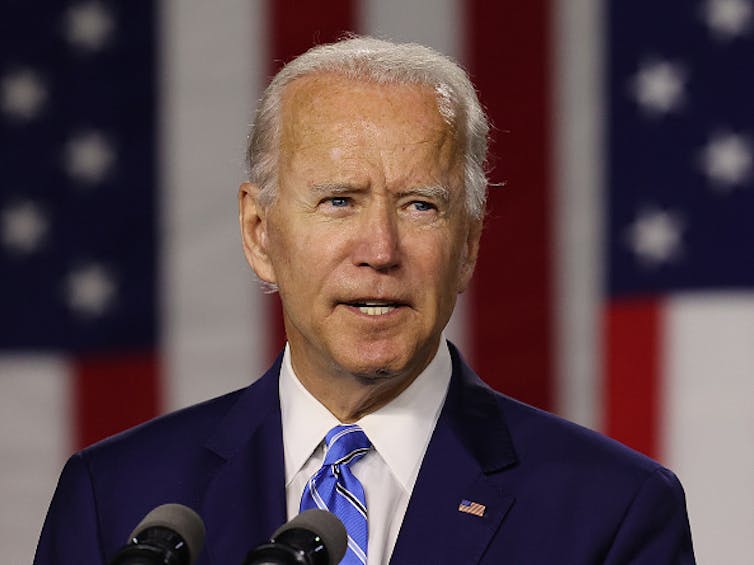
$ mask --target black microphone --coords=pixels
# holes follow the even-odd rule
[[[336,516],[324,510],[312,509],[303,512],[278,529],[272,536],[270,542],[259,546],[248,553],[243,565],[337,565],[345,554],[347,546],[347,535],[345,527]]]
[[[198,557],[204,543],[205,529],[202,520],[192,509],[180,504],[164,504],[150,511],[136,527],[129,537],[128,543],[122,547],[111,561],[109,565],[192,565]]]

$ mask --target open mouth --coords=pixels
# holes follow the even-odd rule
[[[346,303],[347,305],[358,309],[360,312],[369,316],[379,316],[386,315],[404,305],[402,304],[394,302],[376,301],[354,301]]]

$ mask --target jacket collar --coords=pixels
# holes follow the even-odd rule
[[[514,465],[518,460],[509,431],[502,413],[497,393],[484,383],[464,361],[456,347],[449,343],[453,365],[453,376],[443,411],[446,416],[449,424],[481,468],[484,473],[493,473]]]
[[[266,541],[286,518],[283,452],[278,383],[281,356],[258,381],[243,390],[205,445],[215,456],[218,464],[215,470],[211,472],[203,502],[203,513],[207,534],[207,546],[212,563],[241,563],[249,550]]]
[[[502,471],[515,465],[518,461],[508,429],[495,394],[463,361],[456,348],[450,344],[453,372],[447,398],[422,465],[391,560],[392,565],[407,563],[474,563],[478,562],[514,501],[514,497],[504,491],[500,477]],[[464,501],[484,506],[483,517],[459,510]]]

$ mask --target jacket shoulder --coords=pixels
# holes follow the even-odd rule
[[[244,388],[154,418],[148,421],[83,448],[80,455],[86,460],[93,460],[110,457],[118,453],[129,452],[142,453],[157,450],[171,451],[192,444],[202,444],[213,431],[217,424],[236,402],[246,389]]]
[[[592,467],[599,466],[604,470],[611,469],[641,476],[657,471],[661,466],[657,461],[603,434],[553,414],[518,401],[497,392],[493,392],[507,425],[511,431],[516,451],[522,462],[532,460],[540,463],[567,460],[569,465],[577,467]]]
[[[499,406],[510,429],[519,462],[508,472],[506,481],[517,494],[517,504],[538,517],[537,528],[550,534],[550,539],[562,541],[539,548],[549,557],[541,562],[554,562],[562,549],[561,542],[570,547],[571,555],[583,558],[560,562],[587,562],[624,563],[629,555],[642,555],[635,563],[694,563],[693,552],[683,487],[674,473],[656,461],[604,435],[553,415],[495,393]],[[522,516],[513,512],[509,522],[516,523]]]

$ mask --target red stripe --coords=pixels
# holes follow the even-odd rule
[[[75,385],[73,389],[74,423],[74,448],[78,449],[118,432],[155,417],[161,409],[161,390],[159,376],[159,364],[154,354],[148,353],[133,353],[129,354],[91,356],[80,358],[73,363]]]
[[[606,343],[605,356],[606,394],[604,420],[606,424],[606,433],[624,443],[654,458],[659,456],[657,431],[659,422],[660,392],[661,342],[660,328],[661,316],[660,306],[652,300],[618,301],[607,306],[605,317],[605,333]]]
[[[350,31],[355,31],[356,11],[356,0],[330,0],[326,3],[314,2],[303,2],[299,0],[268,0],[268,10],[270,14],[269,47],[271,58],[270,74],[274,74],[283,64],[316,44],[332,42]],[[279,297],[273,296],[267,303],[270,325],[269,354],[271,358],[278,354],[282,345],[285,341],[282,313]]]
[[[345,33],[354,30],[356,15],[355,0],[329,0],[325,3],[319,2],[307,2],[299,0],[270,0],[267,5],[271,15],[270,28],[270,52],[272,56],[272,73],[276,72],[283,63],[302,53],[314,45],[335,41]]]
[[[550,3],[545,0],[522,2],[514,0],[471,0],[466,3],[466,60],[482,100],[495,126],[492,147],[492,182],[506,182],[505,188],[491,188],[485,230],[471,296],[471,325],[472,363],[490,385],[524,401],[549,409],[553,404],[553,372],[551,240],[550,107]]]

